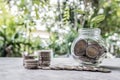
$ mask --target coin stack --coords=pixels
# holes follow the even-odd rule
[[[24,56],[23,63],[24,67],[28,69],[37,69],[38,67],[38,60],[36,60],[35,61],[34,56],[26,55],[28,56]]]
[[[51,51],[49,50],[41,50],[39,53],[39,66],[44,67],[48,67],[50,65],[51,57]]]

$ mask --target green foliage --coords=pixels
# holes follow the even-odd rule
[[[1,51],[0,55],[4,57],[5,56],[8,54],[8,55],[12,53],[14,53],[14,56],[20,56],[20,52],[16,51],[20,48],[20,44],[25,44],[23,42],[18,40],[20,36],[19,32],[18,31],[19,28],[16,28],[17,24],[16,26],[15,19],[15,15],[14,17],[11,13],[10,15],[10,11],[4,6],[9,6],[5,3],[7,2],[1,1],[0,6],[1,4],[0,11],[1,9],[0,18],[0,39],[1,37],[0,44],[1,42],[0,49],[0,53]]]
[[[73,1],[74,2],[69,2],[71,1],[67,0],[62,3],[62,7],[58,6],[63,9],[62,13],[63,23],[72,25],[74,26],[70,28],[75,28],[76,30],[75,29],[76,33],[80,27],[81,29],[81,25],[84,28],[100,28],[102,31],[102,35],[105,39],[106,38],[116,32],[120,32],[119,26],[120,28],[119,22],[120,24],[120,17],[119,19],[120,15],[120,2],[117,0],[109,0],[111,1],[103,0],[92,0],[94,1],[86,0],[88,1],[84,0],[81,0],[77,2]],[[68,34],[69,37],[65,37],[64,41],[65,40],[69,42],[70,41],[66,39],[68,38],[72,38],[71,34]],[[60,49],[60,46],[53,46],[55,47],[53,48],[58,47],[56,48]],[[54,42],[57,40],[59,39],[55,37]],[[84,7],[83,9],[81,6],[82,4]],[[59,36],[59,33],[55,34],[58,36]],[[57,45],[57,43],[52,44],[55,45]],[[77,27],[76,25],[77,22]],[[66,41],[65,43],[67,43]],[[64,49],[66,49],[65,47]],[[74,6],[71,6],[72,5]]]
[[[74,39],[78,36],[78,32],[76,30],[72,29],[71,29],[69,33],[68,31],[68,35],[67,33],[64,37],[66,44],[69,55],[71,52],[71,46]]]
[[[69,7],[66,7],[64,11],[63,18],[64,23],[67,24],[69,20],[70,16],[69,11]]]
[[[91,24],[96,25],[105,19],[105,16],[103,15],[97,15],[99,16],[95,16],[95,17],[91,19]]]
[[[70,49],[72,42],[77,35],[78,35],[78,31],[81,27],[88,28],[100,28],[102,31],[102,35],[104,38],[108,38],[109,36],[114,34],[115,32],[119,34],[120,32],[120,1],[118,0],[108,0],[110,1],[104,0],[79,0],[76,2],[75,0],[71,1],[69,0],[65,0],[61,3],[60,4],[59,0],[57,5],[51,5],[49,4],[50,0],[4,0],[0,0],[0,49],[1,55],[7,51],[6,49],[8,49],[11,54],[12,52],[12,56],[20,56],[22,51],[26,51],[24,50],[30,51],[31,54],[34,50],[41,49],[43,49],[42,45],[38,44],[42,44],[40,39],[38,38],[33,38],[31,34],[32,32],[32,28],[36,25],[35,21],[40,20],[42,24],[43,25],[47,26],[48,29],[51,34],[49,47],[47,48],[52,48],[55,54],[60,54],[60,55],[68,53],[70,53]],[[16,15],[11,13],[12,7],[13,6],[17,7],[17,11]],[[53,32],[51,28],[52,28],[56,27],[57,25],[58,30],[54,31]],[[59,30],[65,31],[68,33],[60,33]],[[66,25],[69,25],[70,30],[67,31],[67,29]],[[54,12],[54,18],[50,15],[53,14]],[[84,5],[84,8],[80,7]],[[26,37],[25,34],[29,34]],[[53,13],[49,13],[49,12],[53,12]],[[11,3],[9,2],[14,1]],[[25,37],[22,36],[24,35]]]
[[[76,12],[79,14],[84,15],[85,13],[86,12],[81,10],[81,9],[77,9],[73,11]]]
[[[1,4],[0,9],[0,56],[4,57],[8,56],[12,56],[16,57],[21,56],[21,54],[22,52],[27,50],[30,53],[34,52],[33,51],[41,48],[40,43],[41,42],[40,39],[36,38],[32,39],[30,39],[31,37],[30,32],[31,34],[31,30],[30,28],[35,25],[32,17],[30,14],[31,13],[31,9],[32,5],[28,3],[32,3],[31,2],[27,2],[27,0],[20,0],[20,2],[18,5],[16,0],[15,2],[14,0],[14,4],[11,5],[17,6],[17,9],[21,11],[20,12],[24,12],[21,14],[22,13],[15,15],[10,12],[11,8],[9,7],[10,3],[10,0],[7,4],[7,1],[1,0],[0,1],[0,6]],[[26,33],[29,33],[29,35],[27,38]],[[17,12],[19,13],[19,11]],[[27,5],[28,4],[30,5]],[[26,37],[23,37],[24,36]]]
[[[71,47],[71,45],[73,41],[75,38],[76,36],[77,38],[78,32],[74,29],[70,28],[70,32],[69,30],[68,33],[63,33],[64,35],[61,34],[57,32],[52,32],[52,34],[50,38],[50,43],[49,47],[53,49],[54,53],[55,56],[56,54],[59,55],[64,55],[68,53],[70,54],[71,52],[70,53]]]
[[[120,5],[119,7],[120,3],[119,0],[108,0],[110,1],[104,0],[96,0],[90,1],[90,0],[88,1],[84,0],[81,0],[75,4],[78,4],[75,10],[74,9],[75,13],[73,14],[77,13],[76,16],[80,16],[82,17],[78,18],[80,17],[77,17],[78,22],[79,20],[80,22],[81,23],[77,22],[77,24],[79,24],[86,28],[94,28],[96,27],[101,29],[102,31],[102,35],[105,39],[106,38],[111,35],[115,32],[119,33],[118,32],[120,31],[119,27],[120,27],[119,25],[120,21]],[[83,9],[80,5],[83,5],[84,7]],[[72,17],[71,15],[70,17]],[[89,5],[86,5],[87,4]]]
[[[120,29],[119,30],[120,25],[119,27],[120,20],[119,13],[119,7],[120,9],[119,5],[120,3],[115,0],[111,0],[111,2],[109,2],[109,6],[107,2],[103,2],[105,3],[100,5],[103,6],[104,12],[103,13],[105,16],[105,20],[100,24],[99,29],[100,27],[103,31],[102,30],[102,35],[105,37],[107,37],[114,33],[114,32],[118,32]]]

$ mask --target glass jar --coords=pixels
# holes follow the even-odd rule
[[[84,64],[85,65],[95,65],[101,62],[101,60],[105,57],[106,53],[105,43],[102,37],[101,36],[101,30],[98,28],[84,28],[79,31],[79,35],[73,42],[71,48],[71,53],[72,57],[80,63]]]

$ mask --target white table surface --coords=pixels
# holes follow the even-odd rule
[[[75,71],[59,70],[39,70],[41,69],[34,70],[30,70],[26,69],[22,66],[22,62],[23,62],[22,58],[0,58],[0,80],[120,80],[120,60],[119,58],[111,59],[105,59],[101,65],[104,66],[108,67],[113,71],[110,73],[105,73],[95,72],[79,71]],[[66,65],[64,64],[71,65],[78,65],[78,63],[77,63],[71,59],[69,58],[56,58],[52,60],[52,65]]]

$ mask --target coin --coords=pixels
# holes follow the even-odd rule
[[[74,52],[76,56],[80,56],[85,54],[85,51],[88,44],[87,43],[85,40],[82,39],[80,40],[76,43],[74,48]]]
[[[91,45],[92,46],[88,46],[86,49],[86,56],[88,56],[90,58],[94,58],[98,56],[99,52],[99,51],[96,47]]]

